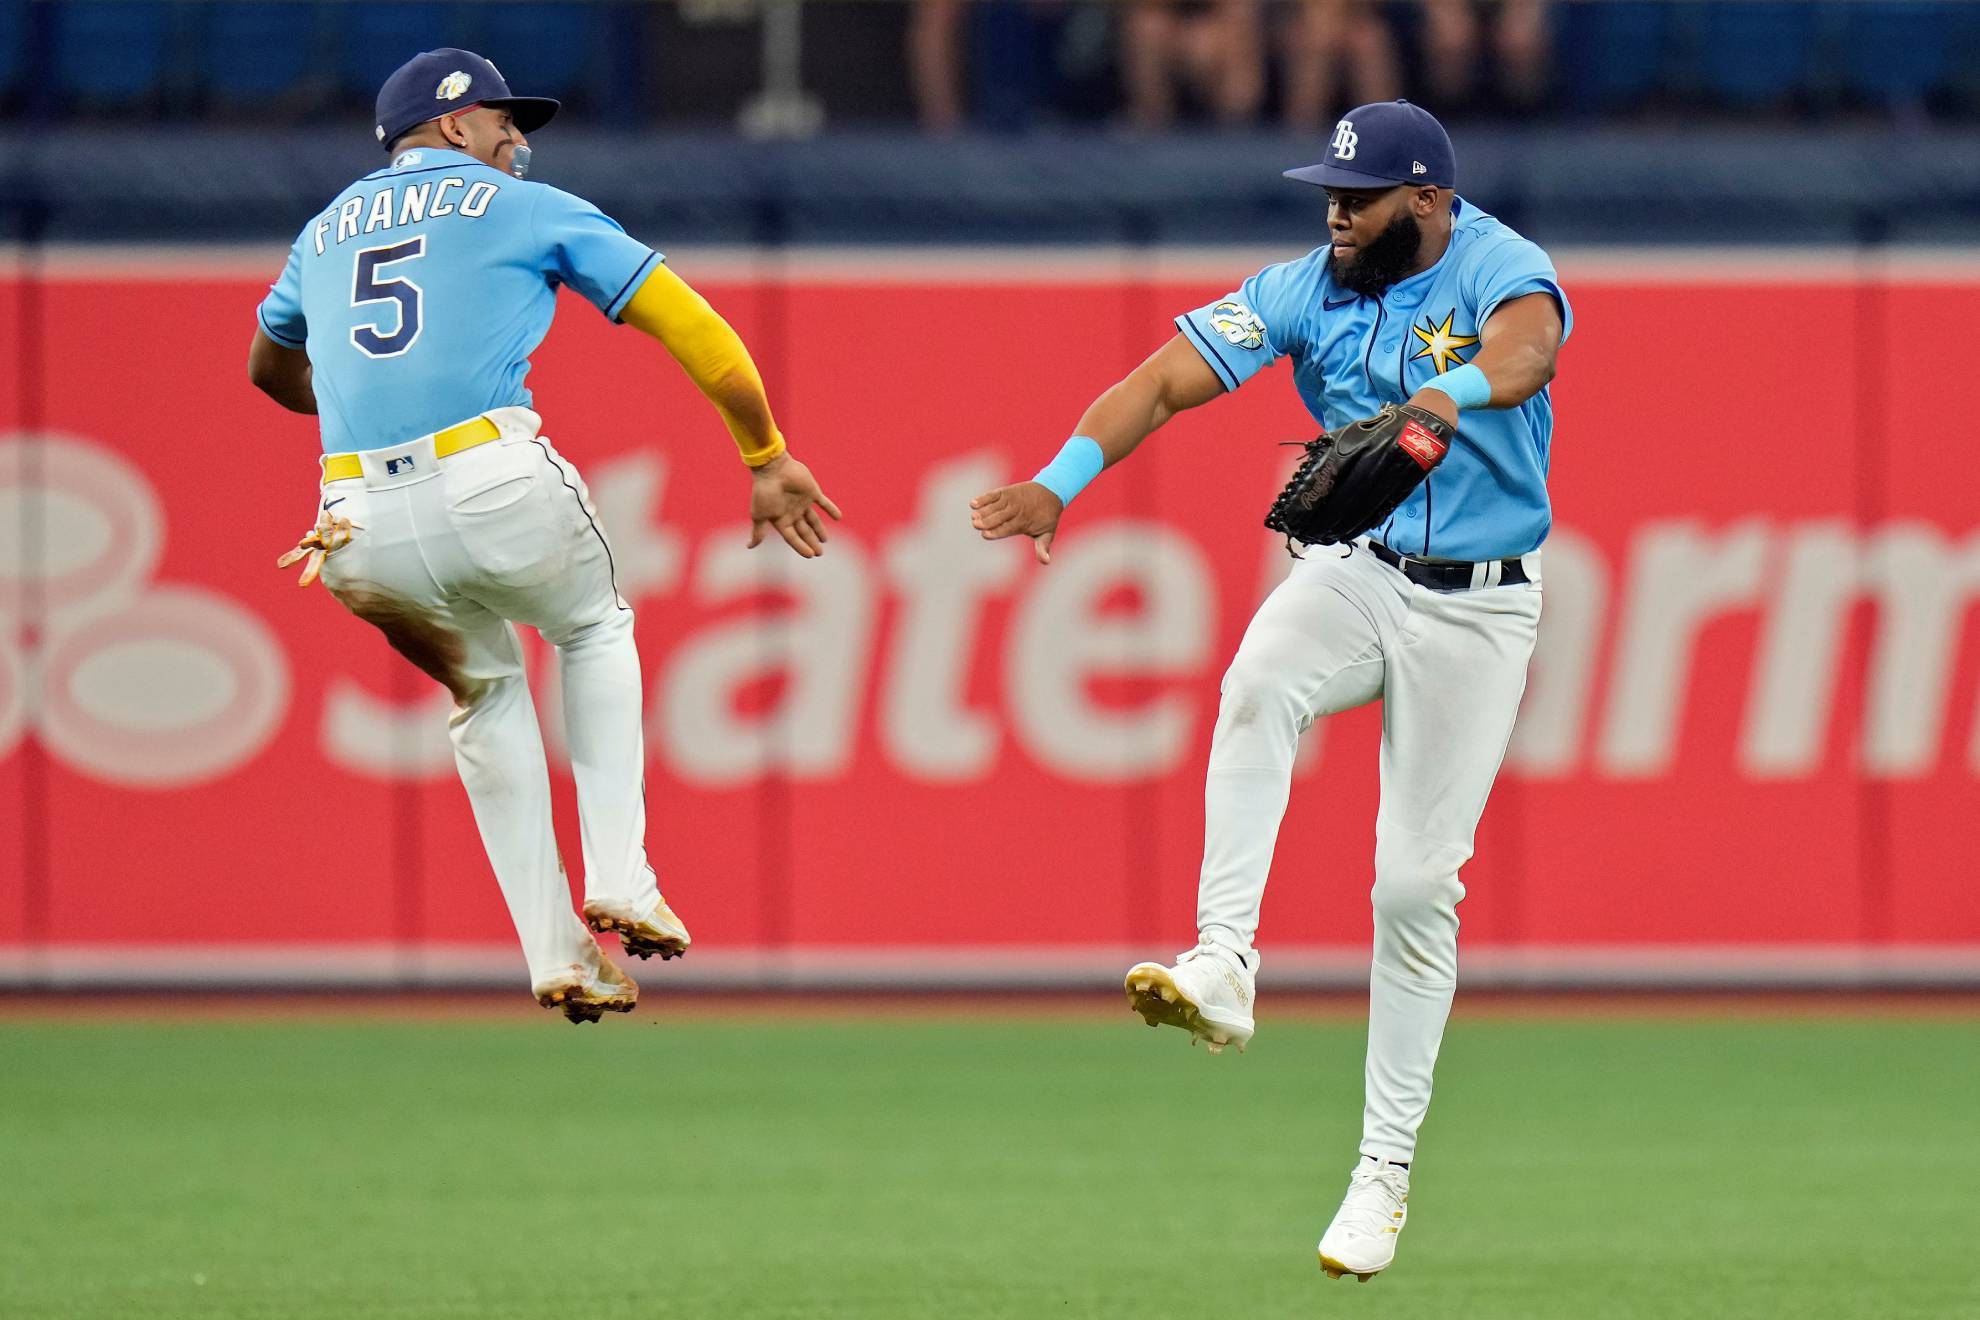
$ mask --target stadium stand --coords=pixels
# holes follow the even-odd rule
[[[200,7],[198,72],[201,88],[209,104],[219,106],[264,105],[271,100],[300,98],[309,94],[312,70],[318,67],[319,33],[331,16],[324,6],[308,3],[244,2],[221,0]]]
[[[481,49],[501,53],[496,62],[514,85],[530,87],[534,92],[566,100],[583,100],[593,81],[598,52],[611,12],[584,3],[538,3],[527,1],[484,6],[477,16]]]
[[[1848,57],[1837,61],[1844,87],[1863,99],[1884,106],[1916,105],[1943,86],[1959,19],[1972,22],[1971,6],[1941,3],[1901,3],[1848,8],[1841,16],[1841,49]]]
[[[1697,6],[1695,12],[1678,10],[1675,17],[1694,32],[1697,63],[1706,95],[1714,101],[1741,108],[1776,105],[1809,88],[1818,50],[1818,5],[1808,0],[1718,0]]]
[[[164,3],[144,3],[137,0],[75,0],[52,6],[53,84],[69,107],[80,111],[121,110],[159,101],[164,96],[167,65],[174,29],[174,7]]]
[[[473,36],[466,31],[469,6],[421,2],[393,3],[388,0],[360,0],[336,6],[338,29],[336,65],[345,97],[368,108],[383,80],[413,53],[441,46],[469,44]]]
[[[916,123],[936,135],[975,131],[1013,134],[1139,124],[1318,131],[1349,102],[1401,92],[1457,121],[1594,122],[1677,115],[1728,128],[1789,113],[1809,122],[1970,122],[1980,115],[1980,4],[1946,0],[1553,0],[1505,10],[1461,0],[1262,0],[1244,49],[1211,62],[1180,36],[1218,14],[1251,15],[1250,0],[1220,10],[1166,0],[1132,7],[1091,0],[809,0],[803,11],[802,90],[825,103],[827,130]],[[384,76],[414,50],[457,44],[488,52],[517,81],[569,102],[564,127],[586,120],[678,129],[731,126],[764,77],[761,12],[742,0],[684,0],[679,6],[609,0],[0,0],[0,122],[112,116],[176,124],[257,116],[363,115]],[[1162,79],[1191,84],[1154,107],[1135,96],[1135,17],[1168,22]],[[1384,43],[1342,42],[1343,22],[1355,16]],[[1516,13],[1529,16],[1516,43],[1499,30]]]
[[[27,48],[30,38],[28,0],[0,0],[0,103],[9,102],[19,89],[27,60]]]

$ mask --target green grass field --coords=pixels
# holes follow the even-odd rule
[[[0,1023],[0,1317],[587,1317],[1392,1317],[1468,1320],[1980,1317],[1980,1023],[1969,1019],[1459,1018],[1448,1038],[1397,1267],[1369,1285],[1326,1280],[1312,1249],[1343,1188],[1358,1131],[1361,1027],[1343,1019],[1266,1020],[1251,1054],[1213,1059],[1129,1017],[780,1019],[775,1013],[698,1021],[695,1000],[653,1001],[636,1018],[575,1030],[553,1020]]]

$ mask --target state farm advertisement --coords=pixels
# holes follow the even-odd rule
[[[1164,954],[1191,943],[1203,773],[1220,677],[1252,608],[1289,562],[1260,520],[1309,426],[1283,366],[1170,426],[1075,505],[1048,568],[1022,543],[982,544],[967,525],[970,495],[1029,473],[1055,451],[1089,400],[1168,336],[1168,316],[1224,292],[1252,267],[1135,281],[1098,262],[1092,274],[783,272],[776,280],[683,266],[756,350],[790,440],[848,514],[820,562],[746,544],[746,477],[718,420],[656,345],[567,296],[530,379],[547,433],[589,478],[637,624],[645,674],[651,856],[702,950],[1050,950],[1106,947]],[[1980,390],[1913,346],[1911,327],[1960,323],[1976,288],[1963,276],[1587,271],[1566,267],[1578,328],[1560,363],[1542,642],[1514,745],[1465,873],[1468,950],[1980,949],[1979,495],[1964,429]],[[0,828],[0,951],[90,943],[129,958],[168,948],[505,947],[512,937],[451,763],[445,695],[330,599],[273,567],[313,518],[315,429],[249,388],[243,363],[264,276],[68,262],[0,300]],[[1265,905],[1264,947],[1353,951],[1366,946],[1380,705],[1325,721],[1308,736]],[[529,637],[546,735],[559,759],[553,651]],[[559,770],[564,855],[581,885],[573,796]]]

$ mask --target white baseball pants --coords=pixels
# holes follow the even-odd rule
[[[1476,826],[1510,739],[1541,612],[1537,553],[1525,561],[1535,583],[1442,593],[1421,587],[1362,548],[1313,547],[1259,608],[1225,677],[1206,781],[1206,838],[1197,917],[1203,938],[1250,957],[1278,829],[1287,806],[1297,738],[1316,718],[1383,699],[1383,723],[1373,899],[1374,915],[1363,1154],[1408,1162],[1431,1095],[1432,1075],[1456,984],[1459,870],[1471,855]]]
[[[538,432],[539,417],[525,408],[489,412],[501,438],[437,459],[431,437],[361,454],[365,476],[324,484],[323,506],[353,520],[354,539],[323,562],[323,583],[351,612],[376,625],[405,657],[449,689],[456,703],[449,725],[457,762],[485,848],[518,932],[533,981],[592,956],[593,938],[575,913],[553,832],[547,761],[514,624],[534,626],[559,652],[564,717],[578,801],[587,898],[631,899],[641,909],[659,901],[645,852],[644,765],[641,672],[633,635],[633,613],[615,590],[610,552],[582,477]]]

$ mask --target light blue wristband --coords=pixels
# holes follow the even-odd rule
[[[1068,440],[1054,459],[1032,479],[1060,497],[1062,505],[1068,505],[1103,470],[1105,463],[1103,451],[1096,441],[1084,435],[1074,435]]]
[[[1481,369],[1474,364],[1463,364],[1427,381],[1425,387],[1439,390],[1452,399],[1460,409],[1484,407],[1491,401],[1492,385]]]

